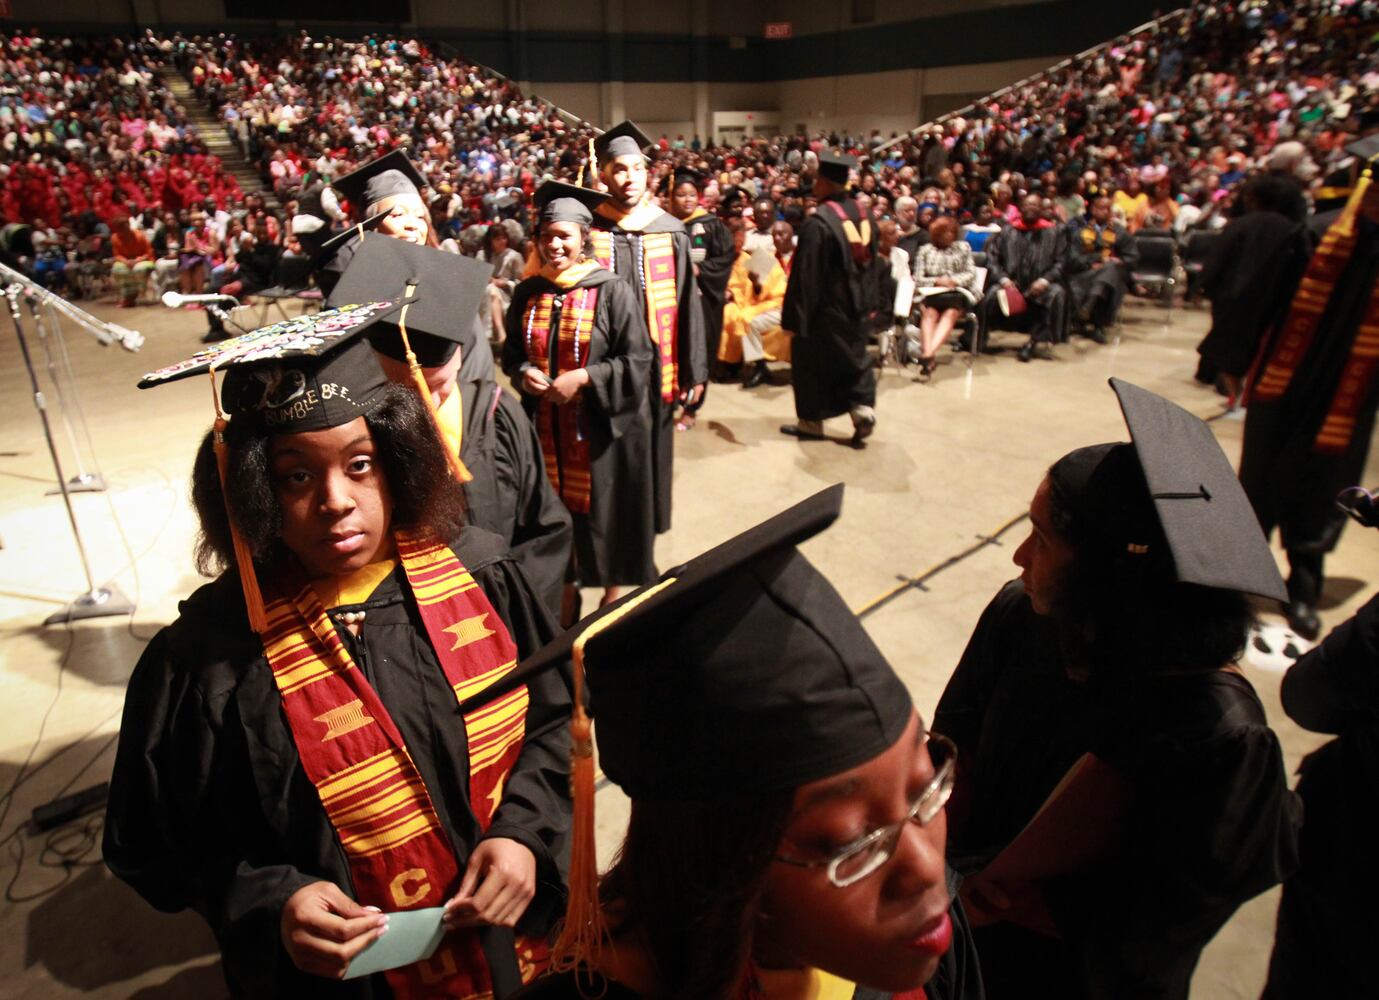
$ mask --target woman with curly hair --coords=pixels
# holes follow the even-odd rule
[[[199,517],[198,568],[221,575],[182,603],[178,620],[154,637],[131,677],[111,788],[103,853],[110,868],[161,911],[195,908],[210,924],[222,947],[226,976],[233,996],[385,997],[505,995],[543,963],[543,932],[564,907],[561,850],[569,815],[565,784],[567,685],[558,673],[519,688],[483,712],[461,713],[458,700],[488,686],[554,633],[553,623],[499,537],[465,524],[464,501],[422,400],[387,380],[366,342],[348,339],[372,319],[377,303],[354,309],[365,321],[340,337],[342,309],[322,313],[288,335],[336,342],[320,357],[281,350],[269,362],[235,364],[233,349],[218,356],[226,371],[219,404],[231,418],[204,439],[193,472],[193,501]],[[388,931],[388,912],[444,907],[444,935],[431,959],[340,982],[355,957]],[[194,361],[144,383],[202,370]]]

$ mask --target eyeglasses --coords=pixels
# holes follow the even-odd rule
[[[954,785],[957,748],[947,737],[930,731],[924,739],[936,774],[911,804],[906,816],[898,821],[870,832],[825,859],[809,860],[776,855],[773,860],[803,868],[826,868],[829,880],[835,887],[844,888],[859,882],[885,865],[893,855],[904,827],[913,821],[923,828],[936,818],[951,797]]]

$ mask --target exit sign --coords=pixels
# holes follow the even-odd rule
[[[765,24],[765,37],[768,39],[784,39],[791,38],[793,34],[792,22],[772,22]]]

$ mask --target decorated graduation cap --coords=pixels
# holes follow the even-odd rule
[[[1071,530],[1080,542],[1108,556],[1143,564],[1175,581],[1286,600],[1286,589],[1253,510],[1232,467],[1205,422],[1165,398],[1113,377],[1109,382],[1118,397],[1133,443],[1102,444],[1074,450],[1054,464],[1048,476],[1058,501],[1072,516]]]
[[[592,224],[594,211],[609,198],[608,194],[583,187],[549,179],[536,190],[533,201],[537,209],[539,223],[570,222],[586,226]]]
[[[374,300],[335,308],[273,324],[199,350],[191,358],[145,375],[137,385],[143,390],[200,375],[210,375],[215,412],[214,445],[222,487],[227,474],[229,456],[224,434],[229,422],[248,422],[271,434],[294,434],[339,427],[371,412],[380,404],[389,383],[367,342],[358,335],[402,306],[398,301]],[[267,627],[262,598],[253,567],[252,555],[231,517],[230,524],[235,556],[252,628],[261,635]],[[224,373],[217,392],[216,374]]]
[[[460,708],[466,713],[537,674],[573,659],[575,696],[573,723],[575,823],[570,876],[571,900],[557,955],[581,957],[600,937],[593,821],[592,713],[602,771],[634,798],[692,800],[742,796],[791,789],[867,762],[893,745],[909,723],[914,708],[907,690],[838,593],[795,546],[829,527],[840,514],[843,488],[837,484],[684,564],[590,617],[525,660],[515,671]]]
[[[361,215],[371,206],[386,198],[403,194],[420,195],[420,191],[426,186],[425,180],[405,152],[399,149],[388,153],[335,180],[331,186],[349,201],[356,215]]]
[[[819,175],[837,184],[845,186],[848,182],[850,171],[857,166],[857,158],[847,154],[826,151],[819,154]]]
[[[625,120],[606,131],[592,141],[594,152],[599,163],[606,163],[623,156],[643,156],[643,151],[652,144],[652,140],[648,137],[630,120]]]

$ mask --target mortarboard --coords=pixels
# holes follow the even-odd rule
[[[338,193],[347,199],[356,215],[361,215],[371,206],[385,198],[401,194],[419,194],[427,183],[403,150],[394,150],[333,181],[332,185]]]
[[[1362,166],[1379,156],[1379,132],[1349,143],[1345,147],[1345,151],[1360,160]]]
[[[594,844],[592,736],[580,677],[586,677],[602,769],[634,798],[710,799],[789,789],[863,764],[893,746],[915,711],[909,693],[828,580],[795,547],[832,524],[840,514],[843,486],[829,488],[707,552],[587,618],[460,708],[466,714],[542,671],[575,662],[575,693],[572,725],[574,822],[567,917],[554,954],[579,961],[603,935]]]
[[[376,325],[368,334],[376,350],[398,361],[407,360],[399,329],[399,319],[404,321],[411,347],[422,367],[438,367],[446,363],[459,345],[467,351],[474,349],[472,318],[478,311],[492,273],[492,266],[468,257],[375,234],[360,240],[346,269],[328,298],[328,304],[384,298],[406,300],[408,283],[416,285],[416,303],[409,303],[405,316]]]
[[[849,172],[857,166],[857,159],[851,155],[826,151],[819,154],[819,175],[839,185],[847,185],[849,177]]]
[[[695,186],[697,190],[702,191],[708,178],[703,172],[689,166],[677,166],[667,178],[667,193],[673,192],[674,188],[687,181]]]
[[[642,156],[644,149],[653,143],[631,120],[625,120],[612,127],[593,140],[595,156],[601,165],[623,156]]]
[[[385,210],[368,217],[344,230],[334,234],[323,242],[316,254],[318,265],[328,259],[346,246],[361,238],[364,232],[375,231],[384,219],[390,214],[392,210]]]
[[[227,473],[229,455],[224,435],[229,422],[248,421],[273,434],[295,434],[344,425],[372,411],[381,401],[389,383],[369,345],[358,336],[402,305],[398,301],[378,300],[342,306],[276,323],[201,349],[189,359],[145,375],[137,384],[142,390],[204,374],[211,376],[215,410],[214,445],[222,486]],[[251,627],[262,636],[266,628],[266,617],[250,551],[231,517],[230,525],[235,555]],[[224,372],[223,382],[217,394],[214,375]]]
[[[1287,592],[1257,518],[1232,467],[1208,426],[1199,418],[1162,397],[1114,377],[1108,381],[1118,397],[1133,443],[1097,445],[1073,451],[1055,463],[1048,475],[1061,503],[1073,514],[1073,530],[1085,541],[1109,555],[1141,559],[1179,582],[1248,593],[1284,601]]]
[[[584,226],[592,224],[593,212],[610,197],[605,193],[558,181],[545,181],[536,191],[533,200],[538,212],[539,223],[556,222],[574,222]]]

